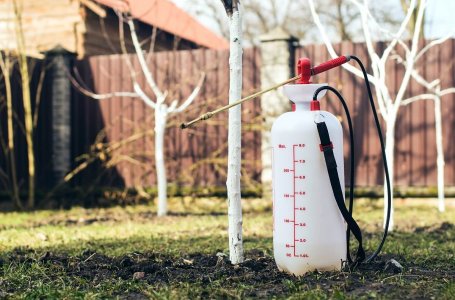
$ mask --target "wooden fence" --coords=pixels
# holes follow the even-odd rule
[[[206,111],[228,103],[228,51],[195,50],[157,53],[149,58],[149,65],[159,86],[169,92],[168,98],[181,100],[188,96],[202,72],[206,73],[205,83],[197,100],[183,114],[169,116],[165,143],[168,180],[178,186],[199,187],[223,186],[226,179],[227,113],[222,113],[205,123],[191,129],[182,131],[177,127],[181,122],[189,120]],[[87,152],[97,156],[97,160],[91,164],[73,181],[76,186],[90,184],[131,187],[155,185],[154,162],[154,111],[138,99],[118,97],[107,100],[93,100],[74,89],[72,93],[72,148],[73,168],[88,157]],[[402,186],[436,186],[436,156],[434,118],[434,106],[432,101],[420,101],[401,108],[396,129],[396,159],[395,172],[396,184]],[[379,146],[362,80],[341,69],[334,69],[315,78],[315,82],[327,82],[340,90],[347,100],[353,117],[356,137],[356,157],[357,186],[379,186],[383,183]],[[90,57],[74,62],[73,76],[87,88],[101,94],[114,91],[132,91],[130,73],[124,58],[120,55]],[[260,181],[261,163],[261,129],[260,102],[256,100],[243,105],[243,185],[252,187]],[[428,52],[419,63],[419,72],[430,80],[441,78],[442,88],[455,86],[454,75],[455,40],[451,40]],[[38,126],[35,134],[39,185],[45,187],[51,164],[49,128],[52,120],[50,113],[49,87],[45,77],[41,99]],[[453,144],[455,121],[455,95],[447,95],[442,99],[443,129],[445,160],[445,180],[447,185],[455,186],[455,151]],[[244,95],[248,94],[260,87],[260,52],[256,49],[245,49],[244,54]],[[314,63],[323,62],[329,58],[324,45],[313,45],[295,49],[296,57],[311,57]],[[26,167],[25,144],[23,136],[16,137],[19,181],[26,188]],[[368,64],[364,44],[341,43],[335,46],[339,53],[348,54],[354,53]],[[392,63],[386,68],[390,78],[387,83],[395,94],[403,75],[403,68]],[[328,95],[322,105],[337,115],[343,116],[340,105],[333,96]],[[0,85],[1,94],[0,120],[2,138],[6,135],[6,114],[4,102],[3,81]],[[18,119],[22,117],[18,74],[14,74],[13,81]],[[426,92],[417,83],[412,82],[406,96]],[[100,154],[100,149],[105,149],[108,144],[117,149],[106,156]],[[40,76],[34,73],[32,94],[36,94],[36,82]],[[5,157],[0,153],[0,167],[5,170]],[[131,56],[134,68],[139,71],[139,63]],[[144,87],[145,79],[142,75],[137,78]],[[345,155],[348,160],[348,148],[346,143]],[[385,46],[378,42],[379,49]]]
[[[169,115],[165,145],[168,181],[180,185],[200,187],[223,186],[226,180],[227,114],[222,114],[193,128],[181,131],[180,124],[220,105],[227,104],[229,84],[228,51],[197,50],[198,51],[158,52],[150,57],[149,65],[160,88],[169,92],[168,100],[177,99],[181,102],[189,95],[199,79],[201,72],[206,72],[205,83],[197,99],[187,110],[178,115]],[[98,139],[102,143],[115,144],[132,136],[139,137],[115,152],[111,158],[115,163],[115,167],[108,170],[93,165],[78,179],[88,183],[97,180],[109,185],[142,186],[155,186],[154,153],[154,111],[138,99],[115,97],[109,100],[95,101],[74,90],[73,143],[74,158],[89,152],[91,145]],[[89,88],[101,94],[113,91],[132,91],[132,85],[129,71],[124,59],[119,55],[93,57],[77,62],[75,66]],[[260,127],[255,130],[246,129],[243,135],[243,164],[244,184],[253,186],[260,178]],[[243,86],[245,95],[260,86],[259,57],[257,49],[246,49],[244,53],[244,75]],[[250,128],[260,123],[260,105],[258,101],[245,104],[242,109],[245,127]],[[134,66],[139,72],[138,62],[134,57],[130,57]],[[145,86],[145,77],[139,76],[139,82]],[[147,94],[152,95],[151,91],[147,89]],[[101,171],[107,171],[103,177]]]
[[[400,108],[396,126],[395,163],[395,186],[436,186],[437,184],[434,102],[425,100],[416,102]],[[356,135],[355,152],[357,156],[355,167],[357,174],[356,180],[357,186],[367,186],[382,185],[383,180],[382,163],[380,156],[380,148],[362,78],[357,78],[346,71],[339,68],[322,74],[314,80],[318,82],[328,82],[333,86],[339,89],[346,99],[350,108]],[[417,63],[418,72],[430,82],[436,79],[441,79],[441,89],[455,86],[455,40],[451,39],[427,52]],[[442,97],[442,120],[445,161],[445,184],[449,186],[455,186],[455,151],[454,147],[455,109],[455,94],[450,94]],[[387,66],[386,71],[388,75],[387,85],[391,91],[392,99],[396,94],[404,76],[404,68],[398,64],[390,62]],[[365,44],[344,42],[334,46],[337,53],[346,54],[356,54],[365,64],[369,63]],[[314,62],[321,62],[330,59],[328,54],[323,45],[313,45],[307,47],[296,49],[296,57],[311,57]],[[429,92],[412,79],[404,98]],[[325,100],[327,109],[342,116],[342,108],[335,98],[329,96],[328,99],[332,98],[336,101]],[[378,52],[386,47],[386,43],[376,43]],[[345,158],[348,158],[348,145],[345,138]],[[344,125],[346,138],[347,130]]]

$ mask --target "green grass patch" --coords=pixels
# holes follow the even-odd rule
[[[28,213],[0,213],[0,298],[58,298],[79,299],[124,298],[144,299],[203,298],[243,298],[247,297],[304,299],[413,298],[455,299],[454,251],[455,247],[455,211],[451,206],[445,214],[438,213],[433,200],[402,201],[397,203],[395,214],[395,230],[390,234],[380,259],[372,265],[349,271],[320,273],[312,272],[299,278],[279,272],[273,263],[272,234],[272,211],[270,201],[259,199],[244,200],[244,243],[247,261],[239,266],[231,266],[227,258],[219,253],[228,254],[226,201],[218,198],[173,198],[170,202],[170,216],[157,219],[153,205],[145,205],[91,209],[75,208],[67,210],[40,211]],[[356,201],[354,214],[364,232],[367,250],[372,251],[377,245],[381,237],[383,208],[381,201],[363,199]],[[384,270],[384,262],[392,257],[404,265],[404,271],[398,274]]]

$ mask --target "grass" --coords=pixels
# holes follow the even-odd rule
[[[455,299],[455,257],[455,210],[449,206],[448,212],[441,214],[425,200],[406,201],[397,204],[395,215],[396,230],[391,234],[384,248],[383,259],[394,258],[404,266],[404,271],[398,274],[383,271],[383,267],[347,272],[311,273],[300,278],[279,273],[273,265],[271,203],[260,199],[244,200],[244,247],[253,263],[237,269],[216,257],[216,253],[228,253],[226,204],[224,200],[213,198],[192,199],[176,198],[170,202],[171,216],[158,219],[151,205],[94,209],[74,208],[70,210],[0,214],[0,298],[57,298],[80,299],[117,298],[152,298],[156,299],[179,298],[232,298],[255,297],[300,299],[347,298],[424,298]],[[355,216],[364,232],[367,249],[372,251],[381,237],[382,219],[381,201],[360,200],[356,204]],[[144,279],[134,279],[129,272],[133,270],[146,272]],[[211,266],[221,262],[222,268]]]

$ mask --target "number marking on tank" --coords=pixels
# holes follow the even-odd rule
[[[306,207],[297,205],[298,200],[303,200],[301,199],[296,199],[300,196],[305,196],[306,192],[303,190],[295,188],[298,186],[297,181],[300,181],[306,179],[306,176],[301,174],[297,174],[297,164],[302,164],[306,162],[304,159],[295,157],[297,156],[296,150],[300,148],[304,148],[306,144],[293,144],[292,147],[293,169],[292,167],[293,177],[293,207],[294,205],[293,214],[293,218],[294,222],[293,229],[293,233],[294,237],[293,242],[293,257],[301,257],[305,258],[309,256],[306,254],[301,254],[297,253],[297,248],[296,243],[303,243],[307,240],[302,238],[297,237],[297,228],[301,228],[306,227],[306,222],[298,222],[296,212],[306,212]]]
[[[288,176],[292,176],[292,191],[281,194],[285,201],[292,201],[293,210],[293,214],[287,218],[283,218],[281,221],[293,227],[293,240],[285,244],[285,248],[292,252],[286,252],[286,257],[307,258],[309,257],[307,253],[301,253],[300,247],[297,245],[307,243],[307,239],[301,236],[303,234],[307,224],[304,220],[300,220],[301,216],[307,211],[307,207],[303,205],[306,194],[306,191],[302,187],[302,182],[307,179],[307,176],[301,173],[299,166],[306,163],[306,160],[302,157],[302,151],[306,144],[301,143],[297,144],[278,144],[278,149],[287,151],[292,149],[292,165],[285,166],[280,170]]]

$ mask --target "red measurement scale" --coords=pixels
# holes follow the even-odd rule
[[[282,222],[286,225],[291,226],[292,232],[292,238],[284,244],[286,252],[286,257],[292,257],[305,258],[309,257],[308,255],[300,245],[307,243],[307,239],[305,236],[305,231],[307,224],[305,218],[305,214],[307,210],[306,201],[306,192],[304,188],[306,177],[304,164],[306,163],[304,150],[305,144],[300,143],[298,144],[278,144],[278,150],[274,154],[283,157],[292,157],[289,166],[284,166],[281,168],[283,177],[290,180],[286,182],[291,182],[291,185],[287,184],[278,189],[282,192],[283,188],[289,190],[282,193],[280,193],[282,200],[278,198],[277,200],[291,202],[292,210],[286,209],[287,214],[285,217],[275,221]]]

